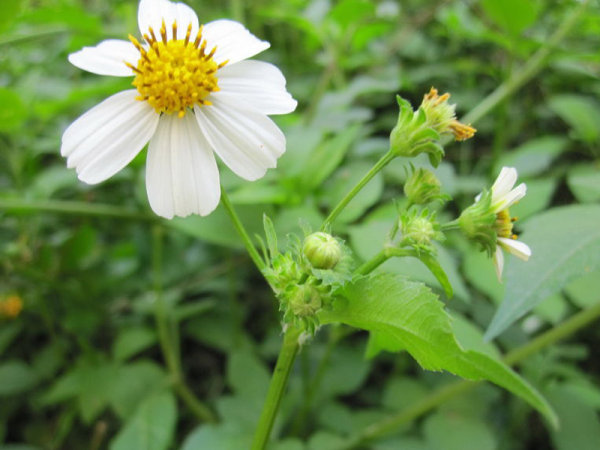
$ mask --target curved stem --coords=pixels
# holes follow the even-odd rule
[[[255,433],[251,449],[254,450],[264,450],[269,439],[275,418],[294,362],[299,348],[298,339],[301,333],[300,329],[293,326],[289,326],[285,333],[283,342],[272,377],[265,402]]]
[[[566,16],[554,33],[546,40],[544,45],[535,53],[530,57],[525,65],[515,71],[513,76],[503,83],[460,120],[466,123],[472,123],[477,121],[487,114],[501,102],[520,88],[540,71],[543,67],[550,53],[571,30],[587,6],[590,0],[584,0],[571,14]]]
[[[390,247],[385,248],[377,254],[370,260],[366,262],[355,271],[354,273],[358,275],[367,275],[378,267],[390,258],[395,257],[414,256],[414,251],[410,249],[402,249]]]
[[[321,227],[321,231],[328,228],[347,205],[360,191],[370,180],[394,158],[394,154],[392,152],[388,152],[382,156],[363,178],[358,182],[334,208],[326,219]]]
[[[243,224],[239,218],[223,187],[221,187],[221,200],[235,228],[242,240],[249,254],[257,268],[262,272],[265,267],[265,263],[252,242]]]
[[[426,397],[397,414],[387,418],[364,429],[360,432],[350,437],[339,449],[347,450],[356,448],[367,442],[386,435],[396,430],[402,425],[411,422],[450,399],[476,386],[480,382],[466,381],[459,381],[441,387]],[[562,339],[569,337],[574,333],[600,318],[600,303],[579,312],[558,326],[542,334],[526,344],[508,353],[503,359],[505,363],[512,366],[522,362],[532,355]]]

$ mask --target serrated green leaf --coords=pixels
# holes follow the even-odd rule
[[[385,336],[387,340],[397,342],[412,355],[425,370],[445,370],[465,378],[475,380],[486,379],[518,395],[543,414],[551,423],[556,424],[556,415],[540,394],[516,373],[503,363],[485,354],[471,350],[467,351],[460,347],[453,333],[449,317],[437,297],[424,285],[393,274],[381,274],[366,278],[362,278],[347,286],[341,292],[341,297],[333,305],[331,310],[321,312],[320,317],[321,323],[342,323],[370,331],[375,331]]]
[[[134,449],[155,450],[164,450],[169,448],[173,438],[177,416],[176,402],[173,393],[165,393],[147,398],[139,407],[135,414],[131,419],[113,440],[110,445],[110,450],[130,450]]]
[[[117,337],[113,349],[113,354],[116,361],[124,361],[154,344],[157,340],[156,334],[151,328],[141,326],[139,327],[133,327],[124,329]]]
[[[552,209],[525,222],[525,231],[519,239],[528,244],[533,252],[528,263],[513,258],[508,262],[504,277],[506,289],[503,301],[495,315],[486,333],[486,338],[491,339],[497,336],[515,321],[528,312],[541,301],[560,290],[569,282],[587,273],[600,268],[600,205],[577,205]]]

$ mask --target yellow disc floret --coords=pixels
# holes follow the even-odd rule
[[[517,235],[513,233],[513,224],[517,219],[517,217],[511,217],[508,208],[499,211],[496,215],[496,220],[495,227],[498,237],[517,239]]]
[[[139,52],[141,56],[136,67],[130,64],[126,63],[136,74],[133,84],[140,93],[136,100],[146,101],[154,108],[157,113],[177,113],[180,118],[184,116],[187,109],[197,105],[207,105],[211,103],[204,99],[211,93],[219,90],[216,72],[228,62],[217,64],[213,59],[217,47],[206,53],[206,42],[202,37],[202,26],[198,32],[195,41],[190,40],[192,25],[188,26],[185,39],[177,39],[177,24],[173,23],[173,39],[168,40],[164,20],[160,32],[161,41],[157,39],[153,29],[149,27],[149,34],[144,35],[148,46],[142,46],[134,36],[128,36]]]

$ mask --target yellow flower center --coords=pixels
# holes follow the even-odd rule
[[[517,239],[517,235],[513,233],[513,224],[517,219],[517,217],[511,217],[508,208],[499,211],[496,215],[495,229],[498,237]]]
[[[208,95],[219,90],[216,72],[225,65],[227,61],[217,64],[213,59],[216,47],[206,53],[207,42],[202,37],[202,28],[201,26],[194,41],[190,40],[192,25],[188,26],[185,39],[176,39],[177,33],[177,25],[175,21],[172,26],[173,39],[167,40],[166,26],[163,20],[160,32],[161,41],[157,39],[153,29],[149,27],[149,34],[143,34],[148,46],[144,47],[138,42],[136,38],[130,35],[129,38],[141,55],[136,68],[133,64],[126,63],[136,74],[133,84],[140,94],[136,99],[142,101],[146,101],[154,108],[157,113],[177,114],[181,119],[185,114],[187,109],[197,105],[210,105],[210,101],[204,100]]]

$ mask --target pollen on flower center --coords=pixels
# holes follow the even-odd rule
[[[517,235],[513,233],[513,223],[518,219],[515,217],[511,217],[508,208],[499,211],[496,215],[495,227],[498,237],[517,239]]]
[[[197,105],[207,105],[211,103],[204,99],[211,93],[219,90],[216,72],[228,62],[217,64],[213,59],[216,47],[206,53],[207,42],[203,39],[201,26],[194,41],[190,41],[192,25],[188,26],[185,39],[176,39],[177,33],[177,25],[175,21],[172,26],[173,39],[167,40],[166,26],[163,20],[159,40],[151,26],[148,34],[143,34],[148,45],[144,46],[134,37],[130,35],[129,38],[141,54],[137,67],[126,63],[136,74],[133,84],[140,93],[136,100],[146,101],[154,108],[157,113],[177,114],[181,119],[185,114],[187,109]]]

